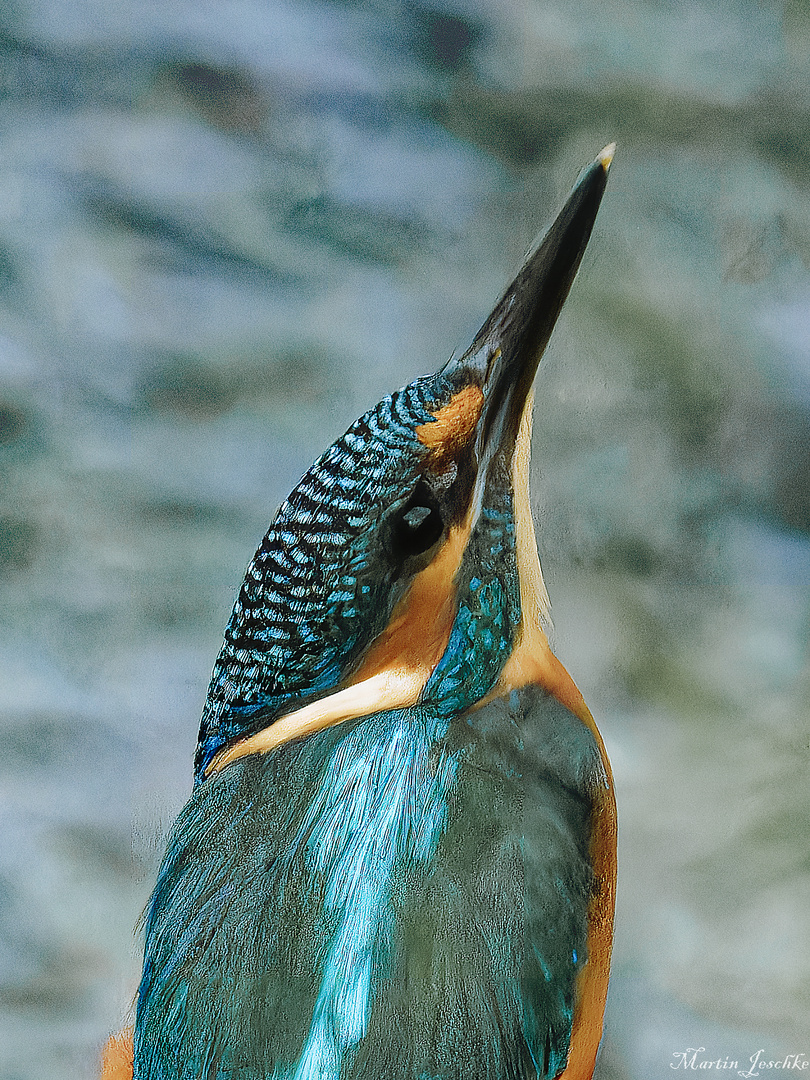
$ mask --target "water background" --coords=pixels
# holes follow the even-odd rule
[[[100,1043],[126,1019],[140,964],[135,924],[149,894],[167,829],[190,790],[192,751],[208,678],[243,571],[275,508],[317,454],[380,397],[463,349],[584,164],[612,139],[620,145],[591,246],[538,378],[533,487],[541,555],[554,611],[553,641],[596,715],[613,761],[620,815],[620,877],[615,960],[599,1080],[658,1080],[687,1046],[745,1064],[755,1051],[810,1054],[810,906],[808,836],[810,741],[810,9],[805,1],[529,0],[160,0],[12,0],[0,12],[0,1069],[1,1080],[82,1080],[95,1076]]]

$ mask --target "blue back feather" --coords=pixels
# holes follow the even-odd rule
[[[586,958],[587,908],[593,884],[587,843],[594,791],[605,783],[599,751],[589,731],[554,699],[528,688],[451,722],[429,707],[387,713],[331,728],[268,755],[239,761],[197,788],[175,827],[147,920],[147,960],[139,996],[136,1053],[136,1080],[190,1080],[202,1077],[295,1080],[458,1080],[557,1075],[565,1067],[578,973]]]

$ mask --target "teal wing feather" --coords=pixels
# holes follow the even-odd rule
[[[309,874],[301,852],[293,849],[304,799],[314,796],[323,765],[314,744],[287,747],[276,755],[239,762],[197,789],[175,824],[147,917],[144,972],[139,993],[135,1043],[135,1076],[142,1080],[196,1080],[200,1077],[272,1077],[276,1062],[295,1060],[305,1039],[317,993],[323,946],[323,927],[318,924],[320,883]]]

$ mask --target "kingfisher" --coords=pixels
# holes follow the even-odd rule
[[[613,158],[613,144],[583,170],[568,200],[463,355],[380,401],[322,454],[283,503],[248,568],[214,668],[200,728],[193,793],[174,826],[145,919],[145,955],[131,1052],[116,1043],[108,1055],[107,1074],[151,1080],[585,1080],[592,1076],[601,1035],[609,972],[615,892],[616,813],[610,767],[598,729],[576,685],[552,652],[544,629],[549,614],[530,507],[529,471],[534,376],[589,239]]]

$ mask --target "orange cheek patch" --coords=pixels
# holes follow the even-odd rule
[[[432,451],[431,466],[439,471],[453,459],[470,439],[480,416],[484,398],[481,387],[470,385],[461,390],[444,406],[434,414],[434,421],[416,427],[416,434],[419,441]]]
[[[471,533],[472,518],[469,514],[464,522],[450,529],[447,539],[430,564],[415,576],[407,592],[393,613],[388,627],[371,646],[361,666],[343,689],[272,721],[266,728],[225,748],[214,757],[205,774],[211,775],[241,757],[256,753],[266,753],[293,739],[301,738],[345,720],[391,709],[405,708],[416,704],[433,671],[446,649],[456,612],[456,596],[453,582]]]

